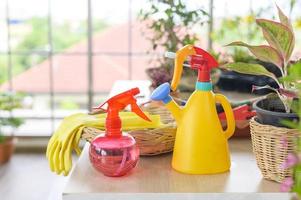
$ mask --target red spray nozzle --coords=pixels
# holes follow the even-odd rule
[[[138,87],[131,89],[121,93],[112,97],[108,100],[94,109],[101,109],[105,110],[108,114],[107,113],[106,124],[106,133],[109,135],[121,135],[121,120],[119,116],[119,112],[124,109],[129,105],[131,106],[131,111],[135,113],[140,117],[147,121],[151,121],[138,106],[136,101],[137,101],[134,96],[135,96],[140,93],[140,91]],[[107,109],[106,109],[101,108],[106,104],[108,105]]]
[[[198,81],[201,82],[209,82],[210,80],[210,72],[212,68],[218,67],[218,63],[217,62],[212,55],[211,55],[206,51],[198,47],[191,45],[187,45],[179,49],[175,54],[175,58],[174,71],[173,78],[171,84],[171,88],[174,92],[177,88],[178,84],[179,84],[183,69],[183,65],[187,58],[190,59],[190,68],[199,70],[198,71]]]
[[[196,53],[196,55],[191,55],[190,64],[192,69],[197,69],[198,71],[198,81],[201,82],[209,82],[210,80],[210,72],[212,68],[214,68],[218,67],[218,63],[217,62],[213,57],[212,55],[211,55],[206,51],[198,47],[193,46]]]

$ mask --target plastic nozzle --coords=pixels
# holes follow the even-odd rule
[[[211,79],[210,74],[210,73],[212,69],[218,67],[218,63],[213,56],[206,51],[198,47],[194,47],[195,50],[197,55],[193,56],[190,62],[190,65],[196,67],[193,69],[197,69],[198,71],[198,82],[210,82]]]
[[[165,52],[165,57],[168,58],[175,59],[176,57],[176,53],[172,52]]]
[[[107,113],[106,124],[106,133],[109,135],[121,135],[121,120],[119,116],[119,112],[126,108],[126,106],[130,105],[131,107],[131,111],[137,114],[138,116],[147,121],[151,121],[138,106],[136,101],[135,96],[140,93],[140,91],[138,87],[131,89],[119,94],[112,97],[108,100],[96,108],[97,109],[102,109],[102,108],[106,103],[108,106],[106,110],[104,109],[108,114]]]
[[[128,91],[134,96],[135,96],[140,93],[140,91],[138,87],[131,89]]]
[[[165,102],[165,104],[171,101],[173,99],[170,96],[170,84],[168,83],[164,83],[154,90],[151,96],[151,99],[157,101],[163,101],[164,104]]]
[[[174,92],[176,90],[181,78],[182,73],[183,69],[183,64],[187,57],[191,55],[195,55],[196,53],[193,46],[191,45],[186,45],[176,52],[175,60],[174,65],[174,69],[173,78],[171,84],[171,88]]]
[[[184,61],[189,57],[190,68],[198,70],[198,82],[210,82],[210,72],[212,68],[218,67],[218,64],[214,57],[204,50],[200,48],[196,47],[192,45],[187,45],[182,48],[176,52],[175,58],[174,71],[173,78],[171,84],[171,88],[174,92],[177,88],[178,84],[179,84],[183,69]],[[166,55],[167,57],[171,57],[174,55],[167,51]]]

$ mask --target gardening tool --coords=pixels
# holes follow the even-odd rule
[[[136,166],[139,158],[139,150],[133,137],[126,133],[121,133],[121,119],[119,116],[119,112],[126,108],[129,104],[131,107],[131,111],[138,115],[141,118],[147,121],[151,121],[138,106],[136,102],[135,96],[140,93],[139,88],[133,88],[133,89],[126,91],[115,96],[96,108],[97,109],[103,108],[104,105],[107,104],[107,110],[106,108],[107,115],[105,125],[105,133],[100,135],[91,142],[89,153],[90,160],[95,169],[101,172],[107,176],[123,176]]]
[[[158,87],[151,95],[152,100],[162,101],[171,112],[177,123],[177,130],[173,156],[172,161],[172,167],[177,171],[190,174],[213,174],[228,171],[230,167],[230,158],[227,140],[233,135],[235,128],[235,122],[233,112],[230,104],[226,98],[220,94],[214,94],[212,91],[212,85],[210,79],[210,70],[218,66],[218,64],[210,54],[202,49],[191,45],[187,45],[176,52],[173,77],[171,87],[169,83],[165,83]],[[183,64],[185,60],[189,60],[191,69],[198,70],[198,80],[196,83],[196,89],[183,107],[178,106],[176,102],[170,96],[170,89],[176,90],[182,74]],[[227,129],[223,131],[216,108],[216,102],[220,102],[223,107],[227,120]]]
[[[256,113],[256,112],[252,110],[250,106],[245,104],[246,105],[243,105],[233,108],[233,110],[235,121],[238,120],[246,120],[250,119],[257,114]],[[226,120],[226,117],[225,112],[220,112],[219,115],[219,119],[222,120]]]
[[[106,119],[107,113],[96,114],[94,115],[90,115],[82,113],[78,113],[65,117],[55,132],[50,139],[48,143],[46,155],[47,159],[48,159],[51,171],[55,172],[58,174],[68,175],[72,167],[72,151],[74,151],[80,156],[81,150],[79,144],[82,134],[83,129],[87,127],[95,128],[100,130],[104,130],[105,126]],[[151,123],[142,119],[135,114],[131,112],[120,112],[120,117],[122,120],[122,130],[127,131],[135,130],[139,129],[152,129],[159,128],[164,126],[161,122],[160,115],[151,115],[146,112],[144,113],[151,119]]]

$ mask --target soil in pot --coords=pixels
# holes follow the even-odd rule
[[[267,98],[269,99],[264,99],[257,101],[253,104],[253,109],[256,110],[257,120],[259,123],[267,125],[271,125],[279,127],[285,127],[287,126],[283,125],[283,121],[287,120],[292,121],[299,121],[299,118],[297,114],[292,112],[288,113],[285,112],[285,109],[283,104],[280,99],[276,98]]]
[[[11,137],[7,138],[6,138],[4,142],[0,143],[0,164],[3,164],[9,161],[13,153],[14,149],[14,139]]]

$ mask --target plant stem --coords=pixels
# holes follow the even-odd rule
[[[291,107],[291,106],[287,97],[283,95],[282,95],[279,93],[277,93],[285,108],[286,113],[290,113]]]

